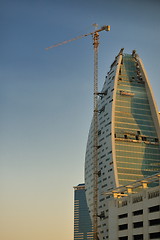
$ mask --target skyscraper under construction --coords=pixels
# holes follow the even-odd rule
[[[108,239],[108,201],[111,196],[103,194],[123,185],[130,184],[137,180],[139,180],[157,173],[160,171],[160,125],[158,111],[147,75],[142,62],[134,50],[131,54],[124,54],[122,48],[121,50],[114,60],[106,77],[101,93],[99,94],[98,111],[98,166],[97,173],[95,173],[93,168],[94,162],[94,139],[93,121],[92,121],[89,133],[86,152],[85,167],[85,181],[87,201],[92,219],[93,215],[94,187],[94,174],[98,175],[98,186],[97,190],[98,196],[98,204],[97,208],[98,222],[98,235],[100,239]]]

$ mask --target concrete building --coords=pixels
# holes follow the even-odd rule
[[[104,193],[125,185],[142,179],[157,173],[160,171],[160,121],[158,111],[151,87],[145,70],[142,61],[134,50],[131,54],[124,54],[122,49],[111,65],[110,69],[107,75],[99,98],[98,109],[99,114],[98,119],[98,173],[98,214],[99,218],[98,223],[98,235],[100,240],[109,238],[108,203],[112,196],[109,195],[105,196]],[[85,181],[87,201],[92,219],[93,216],[93,180],[94,176],[93,163],[93,123],[91,123],[87,145],[85,163]]]
[[[109,240],[137,240],[160,239],[160,173],[149,177],[135,182],[130,185],[122,186],[116,189],[111,192],[105,193],[109,195],[113,195],[113,199],[109,201],[108,216],[109,222],[108,220],[109,228]],[[148,184],[156,182],[157,187],[148,188]]]
[[[86,240],[91,240],[93,239],[93,235],[91,219],[89,214],[89,210],[87,205],[85,191],[85,185],[83,184],[79,184],[79,185],[74,187],[74,240],[81,240],[79,239]]]

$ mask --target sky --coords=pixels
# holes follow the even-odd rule
[[[134,48],[142,59],[153,89],[158,108],[160,110],[160,97],[159,93],[160,85],[160,0],[98,0],[83,0],[79,1],[73,0],[0,0],[0,91],[0,190],[1,194],[0,201],[0,240],[51,240],[55,239],[64,240],[73,240],[73,209],[74,199],[73,187],[84,182],[84,166],[87,138],[93,111],[93,48],[91,36],[86,37],[47,51],[45,48],[57,43],[94,31],[92,24],[97,23],[100,27],[104,25],[111,25],[111,32],[100,32],[99,61],[99,89],[101,89],[106,75],[112,62],[120,49],[125,48],[124,53],[131,53]]]

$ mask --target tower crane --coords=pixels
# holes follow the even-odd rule
[[[57,47],[61,45],[66,44],[70,42],[87,36],[92,35],[93,39],[94,53],[94,101],[93,120],[93,219],[93,240],[97,240],[98,238],[98,147],[99,149],[98,142],[98,94],[99,96],[98,89],[98,56],[99,36],[99,32],[104,31],[110,31],[110,27],[109,25],[105,25],[98,29],[97,29],[93,32],[78,36],[69,40],[64,41],[53,45],[49,47],[45,48],[45,50],[48,50],[52,48]],[[96,23],[94,25],[97,27]]]

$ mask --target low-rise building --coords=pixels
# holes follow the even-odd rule
[[[146,240],[153,239],[160,240],[160,174],[157,174],[139,181],[137,181],[129,185],[123,186],[115,189],[111,192],[105,193],[108,195],[112,195],[108,206],[108,225],[109,223],[108,230],[109,228],[108,239],[111,240]],[[148,187],[149,184],[155,184],[155,187]]]

